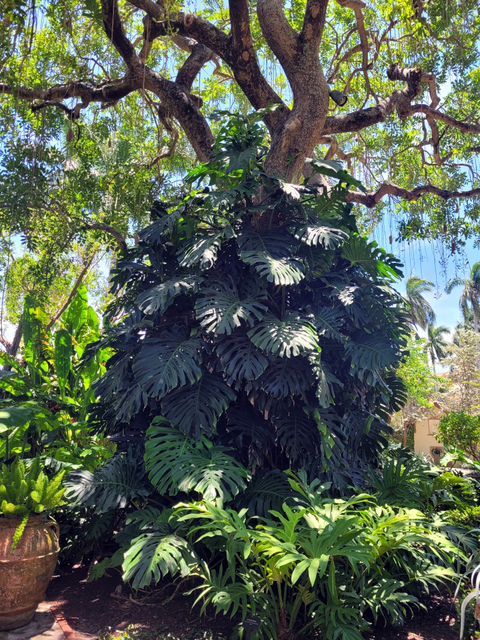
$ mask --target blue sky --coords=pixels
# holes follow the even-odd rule
[[[473,264],[480,260],[480,250],[474,247],[474,240],[469,240],[464,249],[463,255],[451,256],[449,250],[440,242],[415,241],[410,244],[403,242],[399,244],[394,241],[390,246],[389,239],[390,231],[385,231],[385,224],[380,224],[371,236],[379,245],[397,256],[404,264],[404,279],[394,287],[401,293],[405,294],[406,280],[413,275],[432,281],[436,286],[432,292],[423,294],[437,315],[437,325],[443,325],[453,329],[457,323],[463,319],[459,306],[459,300],[462,289],[459,285],[450,295],[446,294],[445,289],[447,282],[454,277],[466,277]]]

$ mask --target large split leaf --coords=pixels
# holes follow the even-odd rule
[[[249,474],[229,453],[227,448],[214,445],[203,436],[198,442],[169,426],[160,418],[155,421],[148,430],[145,457],[146,466],[151,482],[162,495],[166,493],[173,496],[180,492],[197,491],[207,500],[212,500],[218,497],[228,501],[245,488]]]
[[[261,233],[250,228],[243,230],[237,239],[239,247],[239,255],[242,261],[252,266],[255,271],[269,282],[284,286],[298,284],[304,277],[304,267],[302,261],[295,255],[298,247],[295,241],[285,233],[278,232],[267,232]]]
[[[202,344],[199,338],[187,338],[183,332],[178,330],[165,331],[160,338],[146,340],[140,352],[136,357],[133,366],[133,372],[137,382],[149,395],[160,398],[174,389],[187,384],[192,384],[201,378],[202,370],[200,366]]]
[[[265,318],[247,333],[254,344],[268,354],[288,358],[299,355],[306,351],[319,351],[318,340],[316,331],[309,318],[293,311],[287,311],[284,315],[283,320],[271,315]]]
[[[212,433],[219,418],[236,396],[232,389],[226,385],[220,377],[205,372],[198,382],[190,386],[183,386],[167,394],[162,401],[163,415],[176,427],[187,435],[194,434],[198,440],[202,432],[208,435]]]
[[[241,299],[235,287],[230,286],[226,283],[221,282],[203,289],[195,305],[196,317],[207,331],[219,334],[231,334],[234,329],[241,326],[242,322],[251,327],[254,322],[254,318],[261,320],[267,310],[265,304],[251,296],[247,296]]]
[[[259,377],[263,373],[269,362],[268,358],[255,346],[244,332],[237,331],[217,344],[216,348],[216,352],[219,357],[220,367],[229,377],[228,382],[230,384],[247,380],[253,380]]]
[[[177,296],[184,294],[193,293],[197,291],[199,286],[202,282],[202,278],[198,276],[179,276],[167,280],[158,285],[150,288],[140,294],[135,302],[143,312],[147,314],[152,314],[158,311],[163,314],[174,301]]]

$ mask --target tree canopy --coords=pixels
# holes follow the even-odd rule
[[[11,144],[21,144],[17,132],[28,124],[32,132],[30,154],[34,154],[34,138],[68,137],[73,157],[90,147],[91,153],[99,155],[102,144],[115,138],[113,156],[123,145],[124,161],[131,169],[136,161],[145,172],[170,154],[181,138],[185,155],[192,153],[202,161],[208,160],[217,129],[209,117],[215,106],[227,104],[232,109],[279,107],[266,112],[264,119],[272,141],[266,169],[294,182],[304,173],[305,159],[314,154],[342,160],[367,184],[367,193],[356,190],[349,195],[350,200],[370,208],[391,197],[405,213],[403,235],[417,233],[431,221],[433,231],[448,237],[471,232],[480,193],[475,157],[479,148],[477,47],[480,18],[476,1],[433,2],[403,0],[375,3],[362,0],[297,0],[288,4],[278,0],[183,3],[145,0],[96,0],[48,2],[41,9],[27,0],[3,0],[7,10],[2,25],[2,121],[10,124]],[[345,106],[338,108],[328,95],[334,89],[349,98]],[[469,198],[460,214],[453,199]],[[434,211],[430,220],[422,215],[427,201]],[[93,182],[91,168],[100,160],[94,159],[83,178]],[[132,191],[132,180],[125,171],[123,187]],[[50,144],[50,154],[58,151],[58,145]],[[70,128],[65,119],[76,124]]]

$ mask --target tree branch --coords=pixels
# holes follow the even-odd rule
[[[214,55],[212,51],[202,44],[192,43],[190,55],[178,71],[175,82],[180,85],[187,88],[190,91],[194,81],[201,69]]]
[[[307,0],[302,29],[299,40],[309,44],[314,47],[318,47],[321,41],[322,36],[325,24],[326,11],[328,3],[328,0]]]
[[[158,37],[170,37],[179,47],[186,49],[177,41],[179,37],[192,39],[208,48],[231,67],[236,81],[254,108],[261,109],[273,104],[280,104],[284,109],[271,111],[265,117],[265,123],[271,133],[284,122],[288,113],[288,109],[280,97],[270,86],[261,72],[251,37],[246,0],[230,3],[232,34],[228,35],[206,20],[197,15],[180,12],[176,13],[167,13],[163,7],[150,0],[129,0],[130,3],[146,12],[144,35],[145,40],[140,57],[145,58],[154,39]]]
[[[121,251],[126,250],[127,246],[125,239],[122,233],[117,229],[111,225],[106,223],[98,222],[82,222],[82,226],[87,229],[96,230],[100,230],[106,232],[114,237],[118,246]]]
[[[80,273],[70,293],[65,302],[60,308],[52,317],[48,323],[46,327],[47,332],[51,329],[58,320],[69,305],[75,296],[79,287],[83,282],[92,264],[96,254],[94,253],[87,261]]]
[[[476,188],[466,191],[451,191],[439,188],[431,184],[422,185],[410,190],[398,186],[392,183],[382,183],[375,192],[365,193],[355,191],[351,192],[347,195],[347,201],[354,203],[361,204],[369,208],[374,207],[384,196],[389,195],[409,201],[415,201],[425,194],[432,194],[447,200],[458,198],[465,198],[480,197],[480,188]]]
[[[326,0],[308,2],[304,22],[305,31],[298,35],[285,17],[282,0],[257,0],[257,13],[261,28],[267,42],[278,59],[288,78],[294,98],[292,111],[280,129],[276,130],[265,165],[266,170],[281,175],[289,180],[295,180],[303,169],[305,159],[312,154],[315,145],[322,132],[328,110],[329,92],[319,57],[319,44],[325,18]]]
[[[92,102],[101,102],[103,107],[109,107],[130,93],[141,87],[140,83],[136,84],[129,73],[124,78],[101,86],[92,86],[82,82],[74,81],[52,87],[48,89],[31,89],[23,87],[17,87],[4,83],[0,83],[0,94],[11,95],[17,98],[32,101],[31,107],[34,112],[48,106],[57,106],[66,112],[71,118],[74,113],[77,118],[79,110],[85,108]],[[80,98],[83,102],[72,109],[64,105],[61,101],[70,98]]]
[[[101,0],[103,15],[103,25],[105,33],[117,50],[129,68],[140,65],[141,61],[132,44],[125,34],[122,21],[118,9],[118,4],[117,0]]]

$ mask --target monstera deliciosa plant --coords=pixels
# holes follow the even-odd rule
[[[220,116],[218,143],[212,160],[187,175],[185,193],[174,202],[157,202],[152,211],[153,222],[139,234],[139,244],[126,252],[117,267],[112,286],[117,298],[109,314],[123,318],[109,328],[99,344],[116,350],[96,388],[102,420],[110,433],[142,434],[151,423],[146,462],[160,486],[172,486],[166,478],[166,450],[185,454],[185,441],[213,469],[247,469],[249,474],[236,473],[240,491],[253,472],[256,483],[267,473],[288,469],[305,469],[310,478],[328,475],[338,484],[355,476],[365,462],[371,462],[385,443],[386,417],[400,406],[405,394],[395,374],[409,330],[404,302],[391,286],[401,275],[399,261],[359,233],[346,196],[351,185],[361,186],[335,162],[311,160],[313,175],[323,174],[324,187],[307,180],[302,185],[290,184],[265,173],[262,164],[267,148],[256,116]]]

